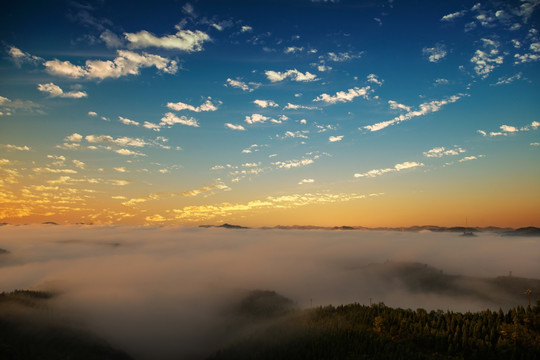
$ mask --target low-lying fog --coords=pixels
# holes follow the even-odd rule
[[[455,233],[359,231],[245,230],[189,228],[157,228],[77,226],[4,226],[0,229],[0,248],[10,252],[0,254],[0,293],[18,289],[40,289],[60,292],[50,306],[75,322],[80,322],[115,346],[139,358],[180,358],[204,356],[215,350],[228,337],[226,309],[243,291],[256,289],[273,290],[293,300],[301,307],[335,304],[382,302],[393,307],[437,309],[463,311],[499,307],[492,301],[424,291],[413,291],[396,276],[387,276],[393,264],[404,262],[426,263],[449,274],[459,274],[474,277],[508,276],[540,278],[540,238],[505,237],[485,232],[476,237],[462,237]],[[521,305],[526,305],[525,294]]]

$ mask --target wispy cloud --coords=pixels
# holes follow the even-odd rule
[[[194,52],[201,51],[203,43],[211,40],[209,35],[199,30],[194,31],[181,29],[177,24],[176,28],[178,31],[173,35],[158,37],[145,30],[140,31],[136,33],[124,33],[125,38],[129,43],[129,47],[134,48],[140,48],[155,47],[169,49],[180,50],[190,52]]]
[[[329,142],[339,142],[345,137],[342,135],[338,136],[330,136],[329,138]]]
[[[429,102],[424,103],[420,105],[418,110],[413,111],[409,111],[406,113],[398,116],[391,120],[386,121],[377,123],[372,125],[365,126],[362,128],[372,132],[381,130],[389,126],[397,124],[402,122],[407,121],[415,117],[422,116],[431,113],[439,111],[444,105],[455,102],[462,98],[465,94],[457,94],[459,95],[454,95],[444,100],[436,100]]]
[[[3,148],[9,151],[30,151],[31,149],[31,148],[25,145],[23,146],[18,146],[10,144],[0,144],[0,148]]]
[[[380,176],[387,173],[398,172],[403,171],[401,170],[411,169],[424,166],[423,163],[407,161],[399,164],[394,165],[392,168],[374,169],[364,173],[355,173],[354,176],[355,178],[368,177],[375,177]]]
[[[230,129],[234,130],[245,131],[245,128],[241,125],[237,125],[229,123],[225,123],[225,125],[224,126]]]
[[[316,75],[308,72],[303,73],[295,69],[291,69],[293,70],[288,70],[284,72],[280,72],[269,70],[265,70],[265,74],[270,82],[277,82],[282,81],[288,78],[293,81],[302,82],[309,82],[319,80]]]
[[[461,153],[463,153],[467,151],[461,148],[462,147],[454,146],[454,148],[446,149],[448,148],[442,147],[436,147],[431,149],[426,152],[422,153],[427,157],[432,158],[439,158],[445,156],[452,155],[458,155]]]
[[[452,13],[446,15],[441,18],[441,21],[452,21],[465,15],[466,14],[466,10],[461,10],[463,11],[460,11]]]
[[[353,99],[357,97],[361,97],[365,99],[369,99],[369,95],[372,91],[370,86],[360,88],[356,87],[349,89],[345,92],[346,91],[341,91],[337,92],[334,96],[324,93],[320,95],[312,101],[321,101],[325,102],[329,104],[335,104],[339,102],[346,103],[344,102],[349,102],[353,101]]]
[[[318,110],[319,108],[315,106],[308,106],[295,104],[289,103],[282,109],[287,110]]]
[[[87,60],[84,66],[75,65],[68,61],[52,60],[44,62],[44,66],[49,73],[53,75],[62,76],[76,79],[81,78],[102,80],[108,78],[118,78],[129,75],[138,75],[141,68],[154,67],[163,72],[173,74],[177,72],[178,68],[176,60],[171,60],[162,56],[145,53],[141,54],[126,50],[117,50],[117,57],[113,60]]]
[[[204,102],[204,103],[199,106],[196,107],[185,103],[179,102],[175,103],[169,102],[167,103],[167,107],[170,109],[177,111],[187,110],[195,112],[210,112],[215,111],[219,108],[213,103],[212,104],[211,97]]]
[[[25,63],[36,64],[40,63],[44,60],[42,58],[35,56],[34,56],[19,49],[13,46],[9,46],[8,53],[8,54],[12,60],[16,65],[20,67],[21,65]]]
[[[262,84],[253,82],[247,83],[246,83],[238,79],[234,80],[235,79],[227,78],[225,86],[233,87],[234,88],[238,88],[244,91],[251,92],[261,86],[261,85]]]

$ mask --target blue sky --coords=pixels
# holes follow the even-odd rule
[[[503,226],[539,225],[539,85],[540,35],[538,31],[540,2],[536,0],[503,2],[363,1],[297,1],[191,1],[131,2],[23,1],[7,5],[2,15],[0,75],[0,169],[3,209],[0,218],[7,222],[76,222],[158,224],[185,224],[237,222],[253,225],[297,224],[399,226],[427,223],[459,226],[467,215],[480,225],[497,224]]]

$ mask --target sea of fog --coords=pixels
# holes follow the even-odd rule
[[[291,299],[303,308],[331,304],[383,302],[392,307],[437,309],[461,311],[481,310],[494,305],[460,298],[410,291],[398,281],[379,281],[377,276],[362,277],[356,270],[372,264],[410,262],[426,263],[449,274],[458,274],[476,277],[514,276],[540,278],[540,239],[536,237],[506,237],[491,233],[482,233],[475,237],[462,237],[455,233],[370,231],[276,230],[168,227],[163,228],[95,226],[6,226],[0,227],[0,247],[10,253],[0,255],[0,293],[19,289],[53,290],[59,294],[50,305],[65,317],[84,325],[116,346],[140,358],[176,358],[184,356],[202,356],[222,345],[228,335],[226,309],[243,293],[257,289],[275,291]]]

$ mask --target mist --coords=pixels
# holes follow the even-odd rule
[[[249,291],[257,289],[272,290],[291,299],[301,308],[332,304],[383,302],[392,307],[474,311],[526,304],[511,304],[487,285],[469,280],[455,280],[462,289],[477,288],[478,293],[486,293],[484,297],[456,292],[451,293],[428,291],[413,287],[398,275],[406,263],[428,264],[436,272],[468,276],[474,279],[512,275],[516,277],[535,278],[540,277],[540,239],[532,237],[506,237],[491,233],[482,233],[472,238],[453,233],[373,231],[272,230],[168,227],[162,228],[95,226],[4,226],[0,228],[0,248],[9,252],[0,254],[0,293],[19,289],[29,289],[53,291],[58,294],[49,305],[64,319],[89,329],[137,359],[203,358],[246,332],[246,327],[235,329],[229,325],[236,320],[229,310],[234,303]]]

